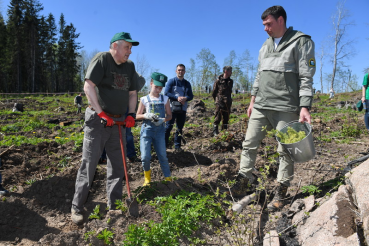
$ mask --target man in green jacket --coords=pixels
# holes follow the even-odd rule
[[[282,6],[273,6],[264,11],[261,17],[263,21],[264,29],[269,36],[259,51],[259,66],[253,87],[251,101],[247,113],[250,118],[243,146],[241,158],[240,169],[235,183],[231,189],[232,196],[242,196],[246,194],[248,188],[255,180],[252,174],[256,160],[257,150],[261,142],[266,135],[266,131],[262,131],[262,128],[266,126],[268,130],[275,129],[279,130],[291,121],[298,120],[301,122],[306,122],[311,123],[311,116],[309,112],[312,103],[313,91],[312,87],[314,74],[316,69],[314,50],[314,43],[309,36],[301,32],[286,27],[287,16],[285,11]],[[280,163],[277,177],[278,185],[273,201],[268,206],[269,210],[273,211],[283,208],[288,186],[293,178],[294,170],[294,162],[279,143],[278,150]]]

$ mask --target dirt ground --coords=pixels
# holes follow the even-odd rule
[[[11,195],[0,201],[0,245],[86,245],[84,234],[92,230],[98,232],[105,228],[115,228],[114,244],[119,245],[124,238],[124,234],[129,224],[144,222],[149,220],[160,221],[160,215],[150,206],[141,204],[139,218],[133,218],[119,211],[105,211],[107,199],[105,186],[106,174],[106,165],[99,164],[89,196],[85,206],[85,223],[79,227],[70,220],[71,201],[73,197],[75,180],[82,153],[73,151],[74,142],[62,146],[55,142],[14,146],[1,156],[1,172],[3,176],[3,186],[11,191]],[[201,109],[188,114],[187,122],[192,124],[184,129],[184,138],[186,142],[183,153],[175,154],[173,148],[167,150],[172,175],[176,178],[175,182],[164,183],[156,182],[153,186],[158,195],[164,196],[182,189],[198,192],[208,191],[210,186],[214,188],[220,187],[224,189],[225,180],[234,178],[238,171],[243,141],[248,121],[242,120],[230,126],[226,135],[222,141],[212,141],[212,128],[202,120],[206,117],[212,117],[212,111]],[[330,143],[318,141],[316,137],[342,128],[342,115],[337,115],[331,122],[313,122],[314,141],[317,154],[312,161],[295,164],[295,176],[288,193],[289,201],[306,196],[298,188],[311,184],[319,184],[342,175],[341,169],[351,160],[359,158],[368,152],[368,140],[364,134],[350,144],[337,144],[334,140]],[[259,209],[259,229],[254,243],[259,246],[266,231],[275,228],[280,231],[289,226],[290,221],[283,214],[289,208],[289,202],[282,211],[275,214],[271,214]],[[129,164],[130,187],[134,191],[143,184],[142,166],[140,162]],[[260,147],[256,166],[256,171],[266,163],[262,155],[273,155],[273,149],[266,151],[265,145],[276,146],[276,141],[272,139],[265,139]],[[212,238],[213,243],[207,245],[224,245],[229,244],[227,237],[232,237],[226,233],[221,237],[214,238],[212,231],[204,230],[201,234],[208,239]],[[292,228],[281,235],[281,245],[298,245]],[[158,161],[154,155],[152,161],[152,181],[162,181],[163,177]],[[88,215],[92,212],[96,205],[100,205],[105,215],[103,220],[88,220]],[[267,190],[273,190],[275,183],[278,165],[273,164],[268,179],[270,183]],[[51,139],[56,136],[55,129],[38,129],[34,134]],[[231,112],[237,116],[246,113],[248,105],[240,104]],[[16,122],[16,114],[0,116],[1,122]],[[65,156],[70,157],[68,165],[62,169],[56,165]],[[91,245],[104,245],[102,241],[95,238],[90,240]],[[0,146],[0,153],[7,150],[7,146]],[[319,110],[315,107],[312,108],[312,117]],[[36,105],[40,110],[47,105]],[[29,185],[25,183],[31,180],[37,180]],[[359,124],[364,128],[363,120],[359,120]],[[124,183],[123,191],[125,195],[127,189]],[[24,104],[32,105],[31,99]],[[66,115],[73,115],[73,112],[65,112]],[[76,121],[82,118],[78,116],[74,117]],[[187,245],[184,239],[180,245]],[[199,103],[196,99],[191,105]],[[270,220],[278,216],[279,220]],[[20,132],[16,134],[32,134]],[[262,199],[259,208],[263,206]]]

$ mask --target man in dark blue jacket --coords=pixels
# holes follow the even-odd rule
[[[168,147],[170,133],[173,127],[174,122],[176,121],[177,128],[174,139],[175,149],[176,152],[182,152],[181,146],[182,134],[182,130],[184,126],[186,118],[186,113],[188,104],[187,102],[193,100],[193,94],[191,85],[188,81],[184,79],[185,69],[185,65],[179,63],[176,68],[176,72],[177,76],[169,80],[166,85],[164,95],[168,96],[171,102],[172,115],[172,119],[166,122],[166,126],[165,135],[166,146]]]

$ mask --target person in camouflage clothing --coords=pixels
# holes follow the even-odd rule
[[[215,136],[219,134],[219,130],[218,125],[223,118],[222,126],[222,130],[227,129],[232,102],[232,97],[231,99],[233,85],[233,81],[230,77],[232,74],[232,66],[225,66],[223,69],[223,74],[219,76],[215,83],[213,87],[212,96],[214,99],[216,107],[215,116],[213,135]]]

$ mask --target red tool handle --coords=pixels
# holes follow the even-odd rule
[[[114,124],[118,125],[119,133],[120,137],[120,141],[122,156],[124,169],[126,181],[127,191],[129,199],[131,199],[132,196],[131,195],[129,183],[128,176],[128,172],[126,162],[126,160],[124,148],[122,135],[121,130],[121,126],[125,127],[125,122],[121,121],[114,121]]]

